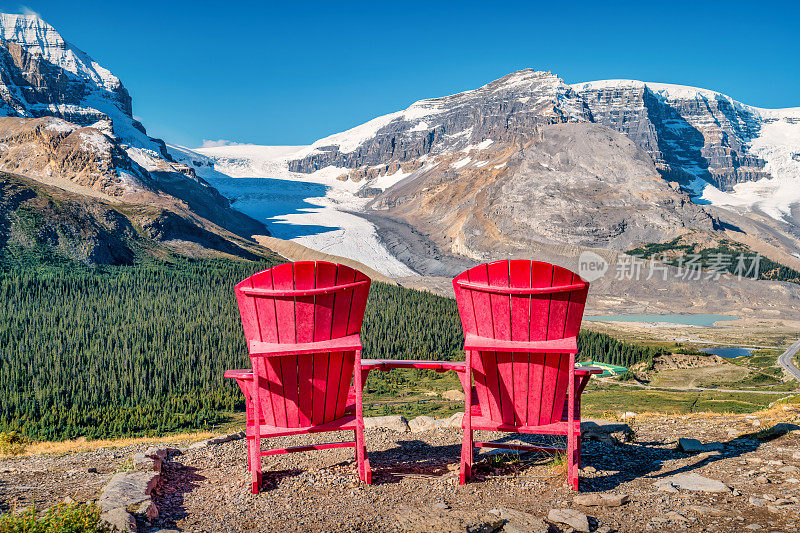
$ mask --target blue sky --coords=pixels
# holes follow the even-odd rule
[[[187,146],[197,146],[205,139],[224,139],[262,144],[303,144],[407,106],[421,98],[440,96],[474,88],[515,70],[528,67],[555,72],[569,83],[611,78],[630,78],[698,86],[721,91],[746,103],[762,107],[800,107],[800,48],[796,34],[800,12],[797,2],[597,2],[449,2],[282,2],[140,1],[134,2],[45,0],[23,4],[0,1],[3,12],[35,11],[71,41],[119,77],[133,96],[134,112],[153,135]]]

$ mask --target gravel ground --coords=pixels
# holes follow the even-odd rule
[[[734,415],[645,419],[631,422],[636,434],[635,441],[616,445],[592,441],[584,443],[581,493],[624,494],[632,501],[619,507],[587,507],[573,503],[574,493],[565,486],[565,467],[540,456],[502,456],[486,453],[478,454],[474,482],[459,487],[457,473],[461,430],[443,429],[419,433],[401,433],[379,428],[366,432],[374,483],[370,487],[357,482],[351,448],[264,457],[265,485],[259,495],[250,494],[243,439],[187,451],[165,462],[155,500],[161,514],[151,524],[139,518],[139,531],[174,529],[193,531],[362,531],[403,530],[447,532],[468,529],[490,510],[501,507],[525,512],[546,520],[551,509],[572,508],[589,516],[592,529],[603,531],[797,531],[800,518],[800,435],[795,421],[754,438],[753,433],[773,424],[753,417]],[[43,509],[68,497],[80,502],[95,498],[113,472],[129,467],[131,454],[144,448],[132,446],[64,456],[36,456],[0,461],[0,512],[35,505]],[[653,485],[667,476],[685,473],[698,474],[727,484],[732,490],[720,493],[679,490],[664,492]],[[723,443],[721,450],[690,454],[675,450],[679,436]],[[276,447],[334,440],[338,434],[319,434],[273,439],[264,443]],[[477,440],[500,437],[514,440],[515,435],[477,433]]]

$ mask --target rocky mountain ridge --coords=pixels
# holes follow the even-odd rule
[[[210,251],[239,250],[239,242],[216,242],[268,234],[264,225],[231,208],[230,201],[197,175],[193,167],[173,160],[162,140],[149,137],[143,125],[133,117],[131,97],[118,78],[64,38],[51,26],[35,15],[0,14],[0,170],[28,177],[40,183],[97,201],[147,207],[143,212],[160,213],[151,220],[139,220],[143,227],[154,226],[153,238],[166,242],[196,242],[192,253],[205,254],[202,243],[209,244]],[[182,253],[188,250],[182,243],[174,248]]]
[[[339,179],[364,183],[359,194],[376,197],[371,206],[383,215],[401,220],[434,237],[445,251],[478,258],[500,251],[522,250],[533,242],[589,246],[625,250],[640,242],[662,242],[689,231],[713,231],[725,228],[752,235],[790,253],[797,253],[800,225],[794,215],[800,202],[800,109],[768,110],[748,106],[718,92],[689,87],[624,80],[609,80],[569,85],[551,73],[523,69],[475,90],[417,102],[405,110],[380,117],[353,129],[326,137],[293,154],[286,167],[293,173],[339,172]],[[608,191],[631,197],[606,203]],[[612,130],[630,139],[633,149],[616,139]],[[620,181],[620,168],[635,173]],[[549,142],[555,134],[564,145]],[[635,164],[645,158],[651,165]],[[596,145],[585,144],[590,136]]]

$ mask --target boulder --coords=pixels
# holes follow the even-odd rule
[[[631,498],[627,495],[596,493],[588,493],[586,494],[579,494],[573,498],[573,503],[577,505],[588,506],[617,507],[629,502]]]
[[[570,509],[551,509],[548,514],[548,520],[555,523],[568,525],[576,531],[583,532],[589,532],[590,530],[589,524],[587,516],[579,511]]]
[[[445,419],[444,418],[443,427],[459,428],[458,429],[462,428],[462,424],[464,413],[462,412],[458,412]]]
[[[156,459],[147,456],[143,453],[136,453],[133,457],[133,465],[135,470],[148,471],[155,471],[160,472],[161,468],[161,460],[156,458]]]
[[[408,425],[412,433],[428,431],[428,430],[433,429],[437,426],[437,420],[432,417],[423,415],[415,418],[409,421]]]
[[[405,417],[398,415],[390,415],[386,416],[370,417],[364,419],[364,425],[365,429],[382,428],[400,432],[409,432],[410,430],[408,421]]]
[[[127,509],[132,507],[135,509],[143,503],[151,501],[150,495],[159,481],[159,473],[152,471],[119,472],[113,476],[102,492],[98,504],[104,512],[119,507]]]
[[[111,509],[101,514],[100,519],[119,532],[128,533],[137,533],[137,526],[134,517],[122,507],[116,507],[118,508]]]
[[[698,453],[710,451],[717,451],[723,449],[723,443],[715,442],[704,444],[697,439],[685,438],[678,438],[678,450],[688,453]]]
[[[596,419],[586,419],[581,421],[581,432],[583,440],[596,440],[609,445],[615,445],[621,442],[628,442],[632,440],[634,433],[628,424]]]
[[[730,487],[723,483],[714,479],[708,478],[696,473],[688,473],[686,474],[680,474],[662,479],[654,483],[655,487],[666,492],[677,492],[677,489],[704,492],[730,492]]]
[[[547,533],[549,530],[549,525],[543,520],[535,515],[507,508],[491,509],[488,514],[496,516],[505,521],[502,531],[505,533]]]

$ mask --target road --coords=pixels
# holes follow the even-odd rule
[[[794,343],[782,354],[778,357],[778,363],[788,374],[792,376],[800,382],[800,369],[797,368],[792,360],[794,356],[800,349],[800,339]]]

